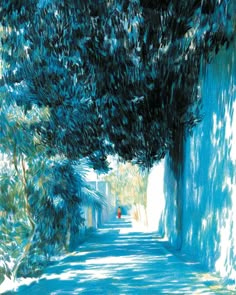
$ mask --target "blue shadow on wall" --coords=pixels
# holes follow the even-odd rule
[[[232,120],[235,115],[236,95],[235,96],[236,75],[235,54],[232,47],[227,51],[221,52],[211,65],[207,65],[202,78],[203,82],[201,88],[203,103],[203,120],[194,131],[192,136],[185,141],[183,152],[183,167],[178,167],[179,174],[173,173],[170,167],[170,159],[166,158],[165,183],[166,207],[163,214],[163,227],[172,244],[195,257],[210,269],[216,269],[217,260],[229,275],[235,265],[235,236],[233,232],[236,226],[236,219],[232,202],[232,188],[235,184],[235,174],[236,168],[235,161],[232,157],[232,140],[233,124]]]

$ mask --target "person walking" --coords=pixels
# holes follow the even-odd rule
[[[122,208],[118,207],[117,213],[119,220],[121,217],[121,209]]]

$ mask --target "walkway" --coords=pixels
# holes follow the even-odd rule
[[[170,252],[164,247],[163,242],[159,241],[155,235],[148,233],[135,232],[128,218],[114,221],[98,231],[79,247],[78,251],[49,267],[39,281],[28,286],[21,286],[15,294],[34,295],[54,295],[75,294],[100,295],[112,294],[118,295],[135,294],[133,295],[146,294],[150,295],[159,294],[231,294],[221,289],[214,277],[201,271],[200,266],[196,264],[188,262]]]

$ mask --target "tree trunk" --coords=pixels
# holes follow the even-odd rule
[[[21,158],[21,164],[22,174],[21,176],[18,168],[17,165],[16,156],[14,159],[14,164],[17,172],[19,176],[22,180],[23,185],[24,189],[24,195],[25,207],[25,211],[30,223],[32,229],[29,241],[24,248],[22,253],[20,257],[18,258],[16,263],[13,268],[12,273],[12,279],[15,280],[17,275],[17,272],[19,268],[21,263],[28,253],[32,244],[33,239],[35,232],[35,224],[33,220],[30,208],[29,201],[29,196],[27,187],[26,170],[25,161],[24,163],[23,155]]]

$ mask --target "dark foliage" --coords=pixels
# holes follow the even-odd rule
[[[68,159],[89,158],[94,168],[106,170],[107,166],[106,158],[107,154],[119,154],[123,159],[135,162],[142,166],[150,167],[156,161],[162,158],[173,145],[179,128],[185,133],[192,129],[199,120],[200,99],[197,90],[200,62],[204,59],[209,62],[213,54],[217,53],[220,47],[230,43],[233,33],[230,29],[229,11],[230,1],[201,1],[195,0],[187,1],[127,1],[123,0],[111,1],[32,1],[26,5],[25,1],[4,1],[0,13],[3,32],[2,42],[3,46],[2,57],[7,66],[4,71],[4,84],[11,89],[11,97],[28,111],[34,104],[42,108],[49,108],[49,118],[31,128],[41,136],[42,141],[47,147],[50,154],[64,154]]]

